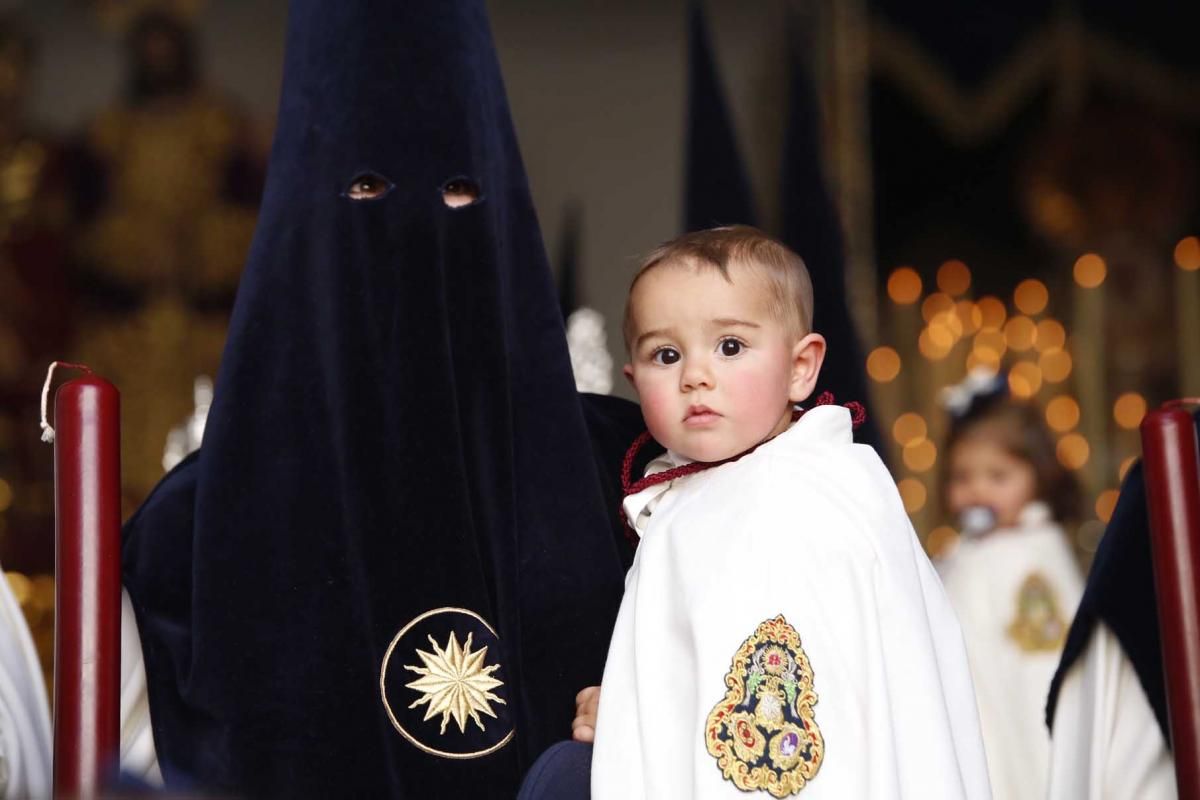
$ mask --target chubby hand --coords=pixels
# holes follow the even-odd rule
[[[590,686],[577,693],[575,718],[572,723],[572,738],[576,741],[590,743],[594,741],[596,720],[601,686]]]

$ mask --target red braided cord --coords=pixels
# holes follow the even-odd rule
[[[624,495],[629,495],[631,486],[632,468],[637,455],[643,446],[651,440],[651,435],[648,430],[641,433],[628,448],[623,460],[621,471],[621,481]]]

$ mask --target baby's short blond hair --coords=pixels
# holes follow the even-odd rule
[[[733,225],[688,233],[662,244],[644,258],[630,286],[624,311],[623,332],[627,351],[635,336],[631,307],[633,292],[640,279],[651,270],[667,265],[717,269],[725,279],[731,281],[730,266],[735,264],[758,269],[766,280],[770,290],[770,312],[799,337],[811,332],[813,313],[813,295],[812,282],[804,261],[788,247],[760,230],[746,225]]]

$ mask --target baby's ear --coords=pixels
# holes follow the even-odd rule
[[[630,384],[632,386],[636,389],[636,385],[634,382],[632,364],[627,362],[622,369],[623,374]]]
[[[816,384],[826,351],[826,343],[824,337],[816,333],[810,333],[799,340],[793,348],[792,357],[792,375],[789,387],[789,400],[793,403],[802,402],[810,396]]]

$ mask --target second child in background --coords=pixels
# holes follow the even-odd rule
[[[994,797],[1003,800],[1045,796],[1050,739],[1043,720],[1047,694],[1067,632],[1083,590],[1082,576],[1061,525],[1076,516],[1079,493],[1073,478],[1056,460],[1055,445],[1036,405],[1010,399],[1003,376],[975,372],[947,394],[951,421],[946,445],[941,495],[947,510],[958,521],[959,543],[936,566],[962,626],[974,681]]]

